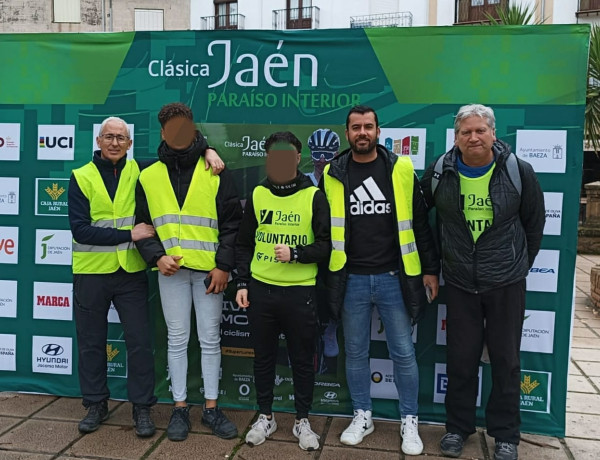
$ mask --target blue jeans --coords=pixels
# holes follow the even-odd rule
[[[395,385],[399,396],[399,409],[402,417],[409,415],[416,416],[418,412],[418,394],[419,382],[418,369],[411,334],[411,319],[404,304],[397,272],[387,272],[382,274],[370,275],[349,274],[346,289],[342,314],[342,318],[345,341],[346,363],[346,375],[354,410],[373,410],[370,394],[371,374],[369,363],[370,326],[373,307],[377,307],[386,332],[388,352],[393,363]]]
[[[197,331],[201,349],[201,366],[204,385],[204,393],[205,399],[214,400],[218,398],[219,377],[221,361],[220,332],[223,298],[223,294],[205,294],[206,288],[204,283],[207,273],[184,269],[180,269],[173,275],[168,277],[159,273],[158,278],[162,307],[168,334],[168,349],[167,353],[172,395],[175,402],[187,400],[188,345],[191,329],[191,315],[192,301],[196,312]]]

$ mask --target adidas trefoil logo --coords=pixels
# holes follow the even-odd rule
[[[350,214],[355,215],[391,214],[391,205],[381,191],[372,177],[363,180],[363,184],[357,187],[350,196]]]

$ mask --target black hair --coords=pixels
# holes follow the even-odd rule
[[[294,134],[289,131],[284,131],[282,132],[277,132],[270,135],[266,140],[264,146],[264,150],[268,153],[272,145],[278,143],[284,143],[293,145],[296,149],[299,154],[302,149],[302,143]]]
[[[349,125],[350,115],[354,113],[363,114],[369,113],[373,113],[374,115],[376,126],[377,127],[379,126],[378,119],[378,117],[374,109],[368,106],[364,105],[357,105],[353,107],[352,107],[348,113],[346,121],[346,129],[348,129]]]

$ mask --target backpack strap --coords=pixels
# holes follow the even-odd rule
[[[443,161],[447,153],[445,153],[439,157],[434,166],[431,182],[431,191],[433,197],[434,195],[442,174],[443,166]]]
[[[517,156],[513,153],[510,153],[507,159],[506,164],[507,171],[510,179],[512,183],[517,190],[520,197],[522,190],[522,183],[518,166]]]

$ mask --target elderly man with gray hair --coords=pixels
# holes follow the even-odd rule
[[[492,390],[485,410],[487,431],[496,440],[494,460],[517,460],[520,435],[520,346],[525,307],[526,277],[540,248],[545,220],[545,210],[543,194],[531,165],[512,154],[509,145],[495,138],[495,115],[491,108],[478,104],[460,107],[455,119],[455,142],[453,148],[429,166],[420,183],[429,208],[435,207],[446,291],[447,315],[447,368],[448,384],[445,402],[447,417],[445,434],[440,443],[442,454],[451,457],[460,457],[465,440],[475,431],[476,402],[478,391],[478,369],[483,347],[487,344],[492,368]]]

